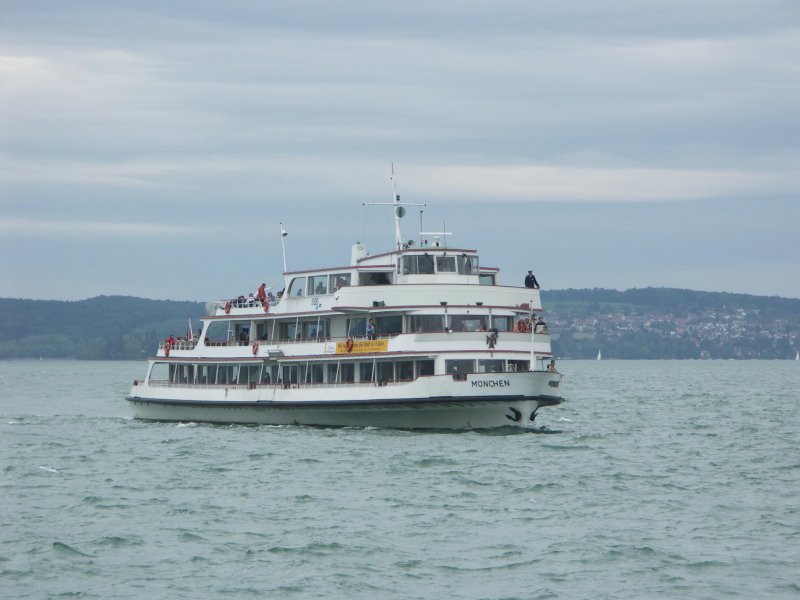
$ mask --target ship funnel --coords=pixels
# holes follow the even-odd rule
[[[368,256],[365,245],[359,243],[355,243],[352,248],[351,259],[351,265],[354,266],[360,261]]]

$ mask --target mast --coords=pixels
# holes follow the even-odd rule
[[[394,173],[393,162],[391,168],[391,177],[390,177],[392,188],[392,201],[394,208],[395,236],[395,242],[397,250],[401,250],[403,245],[402,232],[401,234],[400,221],[405,214],[405,209],[400,204],[400,198],[396,190],[396,183]]]
[[[392,202],[388,203],[361,203],[365,206],[371,206],[388,205],[393,207],[395,228],[395,246],[398,251],[402,251],[405,247],[401,230],[401,220],[406,214],[405,206],[419,206],[423,207],[427,205],[423,203],[411,203],[401,202],[399,194],[397,194],[393,164],[392,162],[391,168]]]

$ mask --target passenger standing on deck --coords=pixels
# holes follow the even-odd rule
[[[540,287],[536,278],[530,269],[525,279],[525,288],[539,289]]]
[[[374,340],[376,336],[376,328],[375,324],[374,319],[369,319],[366,328],[366,335],[368,340]]]
[[[262,306],[264,305],[266,298],[266,287],[265,283],[262,283],[259,287],[257,291],[257,296],[258,300]]]

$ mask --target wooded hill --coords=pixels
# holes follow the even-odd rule
[[[52,301],[9,299],[0,299],[0,358],[26,358],[125,359],[140,359],[155,353],[159,342],[171,333],[177,336],[186,334],[190,318],[196,331],[199,326],[199,317],[205,314],[205,303],[197,302],[152,300],[121,296],[101,296],[81,301]]]
[[[594,358],[600,349],[605,358],[792,358],[800,348],[800,300],[739,294],[702,292],[667,288],[645,288],[623,291],[600,289],[542,290],[544,314],[553,337],[553,351],[559,358]],[[199,317],[206,313],[203,302],[164,301],[118,296],[101,296],[81,301],[49,301],[0,298],[0,358],[142,359],[155,353],[159,342],[170,334],[185,336],[190,318],[195,332],[199,330]]]

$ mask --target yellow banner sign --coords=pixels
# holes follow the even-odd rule
[[[373,352],[387,352],[389,339],[382,339],[380,340],[350,340],[336,343],[336,354],[372,353]]]

